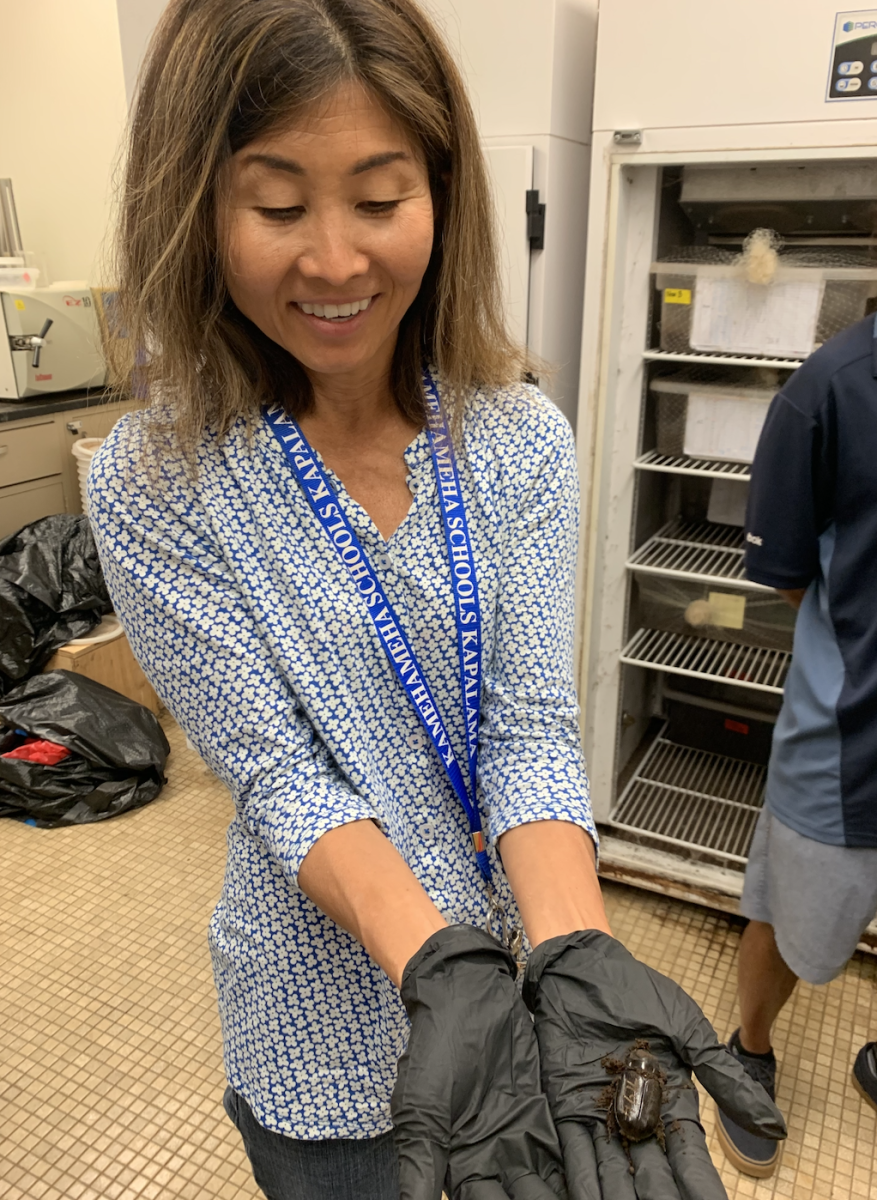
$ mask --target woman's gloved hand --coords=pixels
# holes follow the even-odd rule
[[[550,939],[534,949],[525,972],[524,999],[534,1016],[541,1057],[542,1080],[562,1144],[570,1200],[725,1200],[727,1195],[709,1155],[699,1117],[698,1099],[691,1072],[736,1123],[767,1138],[782,1139],[787,1135],[783,1118],[762,1087],[753,1081],[723,1046],[697,1004],[673,981],[636,960],[617,940],[599,931],[585,931]],[[627,1053],[639,1039],[657,1059],[664,1077],[661,1109],[665,1150],[656,1136],[624,1144],[609,1113]]]
[[[433,934],[407,965],[401,982],[401,995],[412,1024],[408,1047],[401,1058],[392,1099],[392,1113],[399,1159],[401,1200],[439,1200],[444,1187],[451,1200],[566,1200],[560,1149],[546,1098],[540,1088],[538,1053],[533,1024],[514,983],[515,965],[510,955],[493,938],[471,926],[456,925]]]

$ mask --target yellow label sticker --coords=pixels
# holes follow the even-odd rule
[[[668,304],[690,305],[692,294],[690,289],[664,288],[664,302]]]
[[[20,311],[25,311],[26,305],[24,301],[20,299],[16,299],[14,303],[15,303],[15,308]]]
[[[711,621],[714,626],[740,630],[744,625],[746,602],[746,596],[735,593],[709,592],[709,601]]]

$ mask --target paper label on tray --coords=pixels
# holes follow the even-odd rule
[[[692,294],[690,289],[664,288],[664,302],[667,304],[690,305],[692,298]]]
[[[769,406],[769,400],[750,399],[737,395],[691,392],[688,396],[683,450],[690,457],[748,462],[752,462]]]
[[[690,341],[692,349],[700,351],[782,357],[805,357],[812,352],[824,288],[823,280],[809,281],[776,282],[768,285],[749,284],[745,279],[698,277],[693,308]]]
[[[710,592],[708,597],[710,609],[710,623],[715,626],[739,630],[743,629],[745,616],[746,596],[734,593]]]

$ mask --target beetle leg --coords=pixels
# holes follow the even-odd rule
[[[620,1134],[620,1138],[624,1152],[627,1158],[629,1165],[628,1171],[632,1177],[635,1173],[635,1169],[630,1151],[630,1144],[628,1140],[624,1135]]]
[[[601,1058],[601,1066],[608,1074],[620,1074],[624,1072],[625,1068],[625,1063],[611,1055],[607,1054]]]

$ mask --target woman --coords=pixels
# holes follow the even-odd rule
[[[563,1166],[572,1196],[634,1196],[622,1141],[589,1135],[605,1118],[603,1057],[646,1035],[677,1090],[665,1156],[654,1138],[632,1149],[641,1195],[665,1195],[724,1195],[707,1155],[685,1064],[690,1061],[743,1122],[779,1135],[773,1108],[731,1061],[690,999],[631,958],[611,937],[596,878],[593,825],[578,740],[571,654],[577,495],[572,435],[556,409],[520,378],[525,361],[503,331],[485,171],[463,85],[436,32],[412,0],[175,0],[156,32],[134,115],[120,238],[120,307],[130,347],[152,347],[127,373],[156,398],[150,410],[121,422],[94,460],[88,501],[110,589],[136,653],[165,703],[236,800],[224,889],[210,927],[229,1087],[224,1100],[268,1197],[438,1198],[539,1200],[564,1193]],[[542,1093],[533,1024],[513,983],[523,930],[533,947],[524,988],[541,1048]]]

